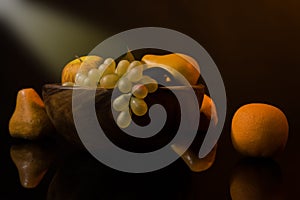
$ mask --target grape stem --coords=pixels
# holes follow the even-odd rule
[[[131,108],[130,103],[133,96],[132,92],[129,100],[129,109],[131,112]]]

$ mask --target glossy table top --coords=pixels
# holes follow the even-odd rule
[[[219,142],[216,159],[212,167],[205,171],[201,172],[192,172],[181,159],[163,169],[151,173],[133,174],[116,171],[102,164],[85,151],[80,151],[73,149],[65,143],[61,141],[42,141],[32,142],[16,140],[12,139],[1,144],[1,160],[2,186],[0,192],[0,197],[7,199],[17,199],[21,197],[33,199],[122,199],[224,199],[230,199],[232,194],[232,199],[250,199],[255,197],[255,199],[289,199],[298,195],[298,176],[299,162],[293,157],[288,146],[286,151],[275,160],[269,159],[264,159],[246,158],[239,155],[233,150],[231,144],[226,139],[229,133],[224,132]],[[49,169],[39,184],[33,189],[28,189],[21,185],[20,175],[13,161],[17,155],[23,155],[22,151],[28,152],[32,155],[39,158],[42,164],[32,165],[41,166],[46,163],[49,163]],[[35,176],[27,177],[27,184],[23,182],[25,187],[35,183]],[[24,155],[20,162],[31,162]],[[252,191],[248,191],[249,185],[254,187]],[[237,190],[243,192],[233,192]]]

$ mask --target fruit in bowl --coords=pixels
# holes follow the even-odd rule
[[[83,118],[88,121],[92,116],[84,110],[89,102],[94,101],[97,119],[102,129],[108,138],[120,148],[133,152],[149,152],[157,150],[161,148],[174,138],[178,130],[181,118],[181,105],[173,91],[179,93],[183,96],[187,96],[192,89],[198,103],[198,111],[199,113],[204,95],[204,85],[196,83],[200,76],[199,65],[195,66],[189,57],[184,57],[179,54],[170,54],[166,55],[146,55],[140,60],[128,60],[122,59],[118,61],[111,58],[104,59],[99,65],[88,68],[90,69],[78,67],[76,73],[65,74],[66,70],[63,70],[63,76],[69,77],[68,81],[61,84],[48,84],[43,86],[43,98],[48,116],[59,133],[65,137],[68,141],[78,146],[83,146],[78,135],[74,122],[73,111],[84,113]],[[141,138],[126,134],[126,129],[131,127],[132,124],[140,126],[146,126],[151,123],[149,108],[157,104],[163,106],[167,115],[165,123],[158,133],[151,137],[145,138]],[[189,156],[194,160],[183,159],[193,171],[201,171],[207,169],[213,162],[215,155],[216,148],[215,147],[207,159],[210,161],[201,160],[196,156]],[[205,133],[198,131],[196,141],[191,145],[198,147],[205,135]],[[189,113],[196,112],[190,105],[185,105],[184,109]],[[80,98],[80,104],[76,105],[72,105],[72,98]],[[198,162],[202,163],[197,168],[189,166]],[[191,122],[196,120],[188,116],[186,120]],[[185,152],[185,158],[190,157],[186,154],[192,154],[192,151]],[[180,146],[175,150],[175,152],[180,153]],[[92,91],[95,95],[92,97],[88,96]],[[190,131],[195,131],[193,126]],[[69,64],[64,68],[70,68]],[[203,167],[203,162],[207,165]]]

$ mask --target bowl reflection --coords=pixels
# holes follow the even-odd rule
[[[139,174],[126,173],[117,171],[103,165],[87,153],[85,152],[81,152],[73,154],[65,160],[57,171],[49,186],[47,197],[48,200],[69,199],[132,199],[177,199],[183,195],[185,189],[189,171],[183,164],[182,162],[177,162],[164,169],[155,172]]]

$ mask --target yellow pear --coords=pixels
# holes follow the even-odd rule
[[[216,108],[215,104],[211,98],[205,94],[204,95],[202,103],[200,110],[200,113],[203,113],[209,120],[213,120],[215,126],[216,124],[217,126],[218,121],[218,117]]]
[[[13,145],[10,150],[11,158],[18,170],[20,182],[23,187],[28,188],[35,188],[40,182],[46,173],[48,169],[54,158],[53,154],[49,148],[43,148],[42,145],[34,144],[23,144],[19,145]]]
[[[23,89],[18,92],[15,110],[9,122],[9,131],[11,136],[14,137],[28,139],[36,139],[41,137],[49,133],[54,130],[53,126],[46,112],[44,104],[42,100],[35,90],[31,88],[26,88],[28,89]]]
[[[176,53],[172,53],[174,54],[160,55],[154,55],[148,54],[144,56],[143,55],[142,61],[149,65],[151,68],[151,66],[155,66],[166,67],[166,68],[170,67],[176,70],[180,73],[188,80],[191,85],[193,85],[197,84],[197,82],[200,76],[200,69],[198,63],[191,57],[187,55]]]
[[[88,55],[90,56],[85,56],[79,57],[73,60],[66,64],[62,71],[61,81],[62,83],[71,82],[75,83],[75,76],[79,69],[83,70],[87,70],[87,71],[93,68],[97,68],[101,63],[103,60],[101,57],[92,55]]]

